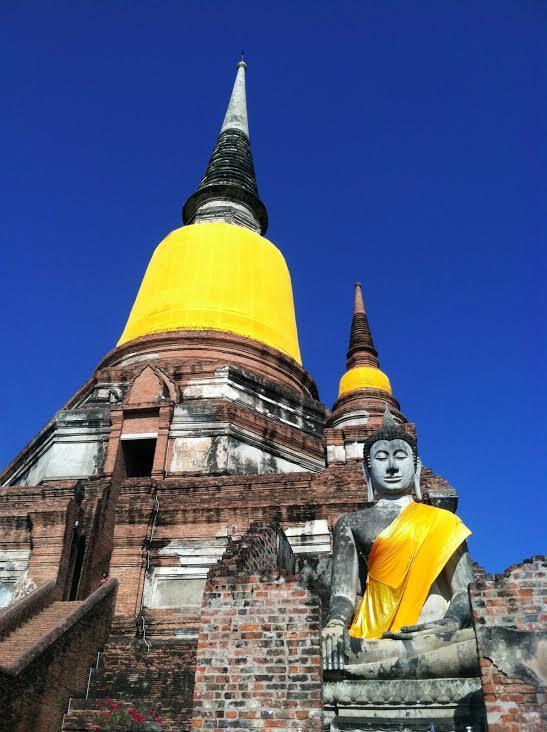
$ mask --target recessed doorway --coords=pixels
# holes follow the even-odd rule
[[[146,477],[151,475],[153,466],[157,438],[145,438],[143,439],[122,439],[121,443],[126,475],[128,477]]]

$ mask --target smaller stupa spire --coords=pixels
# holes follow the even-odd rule
[[[357,282],[355,285],[353,315],[350,334],[349,349],[346,356],[348,370],[356,366],[372,366],[377,368],[379,364],[377,356],[379,356],[374,346],[371,332],[366,313],[361,283]]]
[[[354,294],[354,306],[353,313],[354,315],[359,313],[366,314],[363,296],[362,291],[362,287],[361,283],[357,282],[354,287],[355,287]]]
[[[354,292],[353,317],[351,326],[349,348],[346,357],[347,369],[340,380],[339,389],[339,397],[352,393],[372,390],[384,392],[391,395],[391,387],[388,376],[380,370],[379,365],[378,354],[374,345],[366,313],[361,283],[356,282]]]

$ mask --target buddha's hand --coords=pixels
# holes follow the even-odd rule
[[[411,640],[419,636],[454,632],[460,629],[460,623],[456,620],[452,618],[444,618],[439,620],[410,626],[402,626],[399,632],[385,632],[382,637],[397,640]]]
[[[345,625],[339,624],[327,624],[322,631],[322,644],[323,666],[323,670],[343,670],[345,666],[344,655],[344,639]]]

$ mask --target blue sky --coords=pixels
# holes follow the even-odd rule
[[[287,2],[94,0],[73,2],[5,0],[0,4],[0,63],[3,70],[3,110],[0,121],[4,357],[0,363],[4,394],[0,462],[5,465],[89,376],[99,360],[117,341],[155,244],[180,223],[181,205],[199,182],[221,124],[241,48],[246,51],[251,135],[260,192],[271,216],[268,237],[282,249],[291,271],[304,364],[317,381],[323,402],[333,405],[347,347],[353,282],[362,280],[369,317],[382,365],[409,420],[417,422],[423,460],[450,481],[460,492],[460,513],[474,533],[470,543],[474,558],[493,572],[545,550],[545,352],[546,49],[547,5],[541,0],[442,2]]]

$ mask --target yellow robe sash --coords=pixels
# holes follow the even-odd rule
[[[397,632],[403,626],[416,624],[431,586],[455,550],[471,533],[458,517],[449,511],[424,504],[411,502],[393,522],[377,536],[370,552],[365,594],[349,631],[350,636],[358,638],[380,638],[385,631]]]

